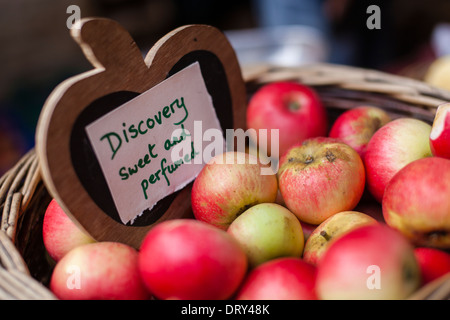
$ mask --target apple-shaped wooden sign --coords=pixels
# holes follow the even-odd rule
[[[147,231],[157,223],[168,219],[189,217],[191,213],[190,200],[191,183],[206,161],[202,151],[205,145],[203,133],[208,130],[220,130],[224,144],[225,129],[244,128],[246,92],[236,54],[224,34],[214,27],[203,25],[189,25],[178,28],[160,39],[144,57],[129,33],[113,20],[100,18],[90,18],[82,20],[70,31],[94,69],[65,80],[49,96],[40,115],[36,135],[36,148],[44,181],[49,192],[80,227],[98,241],[118,241],[138,248]]]

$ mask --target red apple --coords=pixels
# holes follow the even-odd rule
[[[198,220],[206,222],[224,230],[226,230],[233,220],[244,211],[257,203],[273,202],[277,199],[278,185],[276,175],[273,171],[269,174],[263,170],[271,169],[261,164],[255,156],[239,152],[227,152],[211,159],[203,168],[195,180],[193,184],[191,196],[191,202],[194,216]]]
[[[298,145],[292,147],[280,161],[280,168],[278,172],[279,188],[286,205],[302,222],[317,225],[338,212],[352,210],[358,203],[363,193],[365,185],[365,175],[363,162],[357,152],[346,144],[332,138],[322,137],[309,139]]]
[[[338,117],[333,124],[329,133],[329,136],[333,138],[338,138],[352,147],[356,150],[363,160],[366,152],[367,146],[371,138],[376,131],[391,120],[390,116],[382,109],[374,106],[361,106],[346,111],[339,116]]]
[[[281,156],[294,144],[299,143],[308,138],[319,136],[325,136],[327,131],[327,115],[319,97],[311,87],[295,82],[281,82],[274,82],[265,85],[253,94],[249,102],[246,116],[247,128],[254,130],[255,136],[250,137],[257,145],[260,140],[260,130],[265,129],[270,130],[275,129],[279,129],[279,141],[270,141],[270,133],[267,145],[268,146],[267,154],[273,157],[277,157]],[[274,148],[271,144],[278,144],[278,148]],[[269,151],[274,149],[279,151],[273,153]]]
[[[300,257],[303,251],[304,245],[304,237],[302,227],[297,217],[285,207],[274,203],[262,203],[254,206],[248,209],[235,219],[230,225],[227,232],[240,243],[247,255],[250,267],[254,267],[274,258],[287,256]]]
[[[95,242],[95,240],[89,235],[78,227],[69,217],[59,205],[55,199],[52,199],[47,208],[44,214],[43,225],[43,230],[42,232],[44,245],[49,255],[54,261],[58,261],[69,251],[74,248],[81,245]]]
[[[377,221],[372,217],[361,212],[353,211],[343,211],[331,216],[320,224],[312,233],[306,242],[303,253],[303,259],[310,264],[317,265],[319,261],[329,246],[331,242],[338,238],[347,232],[361,226],[377,223]]]
[[[386,222],[391,227],[399,230],[415,244],[419,246],[427,246],[450,249],[450,159],[435,157],[429,157],[414,161],[403,168],[392,178],[386,189],[382,202],[383,215]]]
[[[450,103],[440,105],[437,109],[436,114],[432,125],[432,129],[430,135],[430,142],[431,150],[433,155],[450,159]]]
[[[332,242],[320,261],[318,265],[317,282],[317,293],[320,299],[329,300],[362,300],[366,299],[371,300],[379,299],[383,300],[398,299],[404,299],[411,295],[420,285],[420,272],[418,263],[415,257],[413,247],[405,237],[395,230],[383,224],[374,224],[360,227],[350,231]]]
[[[150,299],[151,295],[145,286],[140,277],[138,266],[138,252],[133,248],[124,244],[113,242],[97,242],[76,247],[65,255],[56,265],[53,271],[50,283],[50,288],[57,298],[64,300],[141,300]]]
[[[317,296],[315,290],[316,268],[309,264],[299,258],[289,257],[275,259],[261,264],[250,272],[244,281],[236,297],[237,300],[316,300]]]
[[[377,201],[381,202],[386,186],[395,173],[396,173],[407,164],[418,159],[431,156],[431,152],[429,138],[431,130],[431,126],[423,121],[411,118],[399,118],[388,123],[375,132],[368,144],[364,160],[366,171],[367,186],[369,191]]]
[[[414,251],[419,264],[421,270],[422,280],[422,285],[427,284],[449,273],[450,273],[450,254],[444,251],[438,249],[427,247],[417,247]]]
[[[303,232],[305,242],[306,244],[306,242],[310,236],[314,231],[317,227],[317,225],[310,224],[305,222],[301,222],[301,224]]]
[[[146,285],[156,298],[163,299],[197,300],[201,299],[214,300],[229,299],[238,288],[245,276],[248,264],[245,253],[237,241],[224,231],[209,224],[194,219],[176,219],[162,222],[150,230],[144,239],[140,249],[139,264],[140,273]]]

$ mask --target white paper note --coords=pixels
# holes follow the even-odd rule
[[[121,220],[124,224],[130,223],[146,209],[150,209],[160,200],[184,187],[194,180],[205,164],[213,154],[210,149],[218,150],[217,146],[225,146],[222,131],[212,101],[201,74],[200,66],[197,61],[159,84],[103,116],[87,126],[86,131],[103,172]],[[204,141],[204,132],[213,133],[216,141]],[[203,152],[206,145],[209,153]],[[215,147],[210,147],[213,142]]]

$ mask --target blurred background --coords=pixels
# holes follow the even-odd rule
[[[319,62],[327,62],[376,69],[427,81],[432,78],[427,75],[432,66],[440,70],[450,70],[442,61],[450,55],[450,0],[383,0],[229,0],[225,1],[193,0],[0,0],[0,175],[17,162],[24,153],[34,147],[34,137],[37,121],[44,102],[56,85],[67,78],[92,68],[70,36],[66,23],[73,12],[66,9],[72,5],[78,5],[82,17],[98,16],[111,18],[122,24],[130,33],[145,54],[156,41],[174,28],[187,24],[209,24],[225,32],[236,51],[241,65],[267,63],[291,66]],[[379,7],[379,12],[367,10],[372,5]],[[441,82],[435,85],[450,86]]]

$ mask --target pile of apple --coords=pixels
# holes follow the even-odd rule
[[[307,299],[406,299],[426,284],[450,272],[450,128],[450,104],[439,105],[433,125],[410,117],[392,119],[383,109],[372,106],[361,106],[342,113],[333,123],[329,124],[326,110],[312,88],[294,82],[276,82],[261,87],[250,99],[247,111],[247,127],[254,129],[279,129],[279,153],[268,155],[273,159],[279,157],[278,170],[272,174],[261,174],[263,168],[268,168],[259,159],[264,150],[255,153],[228,152],[217,156],[205,165],[192,186],[191,201],[194,218],[169,220],[159,223],[149,231],[138,251],[122,243],[94,241],[73,223],[53,199],[44,215],[43,240],[50,257],[56,262],[49,287],[59,299],[234,299],[238,300]],[[364,205],[366,199],[377,203],[375,211]]]

